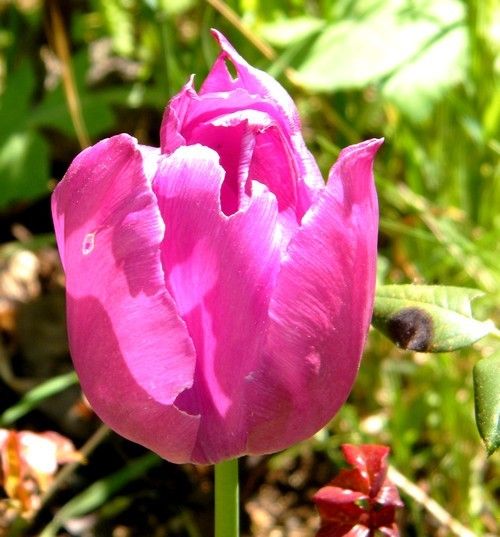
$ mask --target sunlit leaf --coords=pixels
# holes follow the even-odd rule
[[[49,193],[49,169],[48,160],[49,154],[48,145],[44,138],[34,131],[28,130],[23,130],[13,133],[0,144],[0,175],[1,179],[0,200],[0,208],[16,201],[30,200]]]
[[[130,56],[134,50],[134,17],[132,9],[124,2],[117,0],[99,0],[98,4],[103,17],[112,40],[114,50],[119,54],[125,56]]]
[[[147,3],[156,9],[161,13],[164,13],[168,15],[177,15],[182,13],[195,5],[196,0],[147,0]]]
[[[443,352],[456,350],[471,344],[492,332],[494,328],[492,321],[480,321],[473,318],[471,308],[471,300],[483,294],[480,290],[448,286],[409,285],[387,285],[377,288],[372,324],[402,348],[422,352]]]
[[[325,21],[318,18],[304,15],[304,16],[280,20],[275,22],[267,23],[260,28],[260,32],[267,41],[272,44],[278,46],[285,47],[307,38],[320,30],[325,26]]]
[[[475,405],[476,423],[480,434],[485,443],[487,450],[490,455],[500,446],[500,350],[491,356],[480,360],[476,363],[473,372]]]
[[[466,28],[462,25],[456,27],[452,27],[436,37],[436,40],[418,54],[414,58],[398,68],[383,86],[382,93],[398,105],[401,110],[416,120],[424,120],[432,112],[432,103],[442,95],[445,89],[462,80],[464,76],[466,67],[466,54],[467,41]]]
[[[439,2],[392,0],[376,3],[366,0],[358,0],[351,16],[331,23],[323,30],[298,69],[298,78],[304,86],[312,90],[327,91],[362,88],[370,84],[381,84],[385,94],[398,104],[403,111],[420,120],[430,112],[432,103],[447,88],[465,77],[465,58],[467,36],[463,21],[464,17],[463,7],[457,0],[446,0]]]
[[[11,74],[7,80],[7,86],[0,99],[0,209],[14,202],[29,200],[48,193],[49,169],[48,159],[49,155],[48,145],[45,139],[31,128],[29,123],[30,113],[29,107],[34,89],[35,79],[32,65],[27,61]]]

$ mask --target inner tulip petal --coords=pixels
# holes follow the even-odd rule
[[[211,148],[219,154],[221,165],[225,172],[225,177],[220,190],[220,202],[222,210],[226,215],[230,215],[247,206],[251,195],[251,184],[248,180],[248,172],[255,142],[255,135],[249,127],[247,122],[243,121],[229,126],[220,126],[212,124],[202,125],[193,132],[190,143],[198,143]]]
[[[221,47],[221,51],[210,72],[203,84],[199,94],[202,98],[216,92],[223,92],[232,93],[243,89],[253,96],[257,96],[260,103],[273,108],[272,116],[278,121],[283,132],[290,137],[291,144],[299,172],[299,200],[302,212],[305,213],[310,205],[316,200],[324,185],[320,171],[313,157],[306,147],[301,132],[301,124],[297,109],[289,94],[276,80],[267,73],[253,67],[244,60],[220,32],[212,30],[213,35]],[[227,60],[231,61],[237,72],[237,77],[233,78],[226,65]]]
[[[169,154],[182,145],[185,145],[186,141],[182,131],[182,127],[186,120],[188,113],[193,101],[199,100],[193,86],[194,76],[191,76],[189,80],[178,94],[172,98],[165,111],[160,131],[160,136],[161,152]]]
[[[228,217],[221,212],[219,198],[224,172],[214,151],[202,146],[183,146],[169,156],[162,159],[154,186],[162,216],[166,223],[165,234],[161,249],[165,280],[186,323],[196,349],[197,359],[193,387],[180,394],[175,403],[178,408],[193,415],[201,415],[200,429],[194,455],[196,461],[208,462],[237,455],[246,448],[248,408],[246,401],[248,386],[252,384],[255,365],[261,354],[267,330],[269,300],[279,268],[279,243],[277,231],[277,204],[274,196],[263,186],[253,185],[251,200],[246,210],[241,210]]]
[[[221,204],[223,212],[228,215],[245,208],[248,204],[251,194],[251,181],[258,181],[267,187],[275,196],[278,202],[279,222],[283,239],[281,244],[284,253],[289,240],[297,228],[302,217],[302,206],[298,199],[297,185],[298,171],[289,144],[274,120],[265,113],[253,110],[247,110],[220,116],[206,124],[202,123],[191,132],[189,143],[200,143],[215,150],[219,154],[221,164],[226,173],[221,190]]]
[[[239,55],[222,34],[214,30],[213,34],[222,50],[198,93],[192,88],[192,79],[177,98],[173,98],[164,115],[161,131],[161,139],[162,151],[176,147],[183,141],[188,144],[193,143],[190,139],[193,131],[201,123],[207,123],[224,114],[246,111],[259,111],[268,115],[276,124],[289,143],[294,165],[298,172],[296,189],[297,193],[297,207],[300,215],[304,214],[315,201],[324,187],[324,182],[316,162],[306,147],[301,132],[300,120],[293,100],[279,83],[268,74],[251,66]],[[227,67],[227,61],[231,61],[237,72],[237,76],[233,77]]]

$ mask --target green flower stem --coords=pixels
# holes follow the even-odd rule
[[[238,459],[234,459],[215,464],[215,537],[239,537],[239,495],[238,472]]]

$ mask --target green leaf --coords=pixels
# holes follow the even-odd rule
[[[7,85],[4,92],[0,97],[0,140],[12,133],[25,128],[28,115],[29,107],[35,85],[35,78],[32,66],[30,62],[24,62],[6,78]]]
[[[72,372],[60,375],[40,384],[26,393],[18,403],[4,411],[0,416],[0,426],[4,427],[10,425],[17,420],[38,406],[40,402],[51,396],[56,394],[77,383],[78,379],[75,372]]]
[[[400,347],[419,352],[443,352],[456,350],[471,344],[494,331],[495,327],[491,321],[480,321],[473,318],[471,308],[471,300],[484,294],[480,290],[448,286],[410,285],[387,285],[377,288],[372,324]]]
[[[122,469],[100,480],[95,482],[82,492],[70,500],[61,508],[57,512],[51,521],[40,534],[40,537],[55,537],[60,529],[69,519],[82,516],[103,506],[108,500],[128,483],[143,476],[149,469],[163,462],[161,458],[152,453],[149,453],[130,462]]]
[[[466,71],[467,31],[464,25],[442,33],[434,42],[424,49],[409,62],[399,67],[382,88],[382,93],[393,102],[404,112],[414,120],[421,121],[427,118],[432,110],[432,103],[438,99],[450,86],[463,80]]]
[[[0,140],[0,176],[1,180],[0,199],[0,208],[4,207],[14,201],[29,200],[49,193],[49,153],[48,146],[44,138],[34,131],[26,130],[13,133],[5,139]]]
[[[95,139],[112,128],[115,118],[111,105],[113,101],[124,101],[128,93],[126,88],[117,88],[105,90],[94,90],[88,87],[86,80],[89,64],[86,53],[80,53],[73,57],[73,67],[75,74],[76,84],[82,109],[83,116],[87,130],[91,138]],[[42,101],[30,114],[30,124],[36,127],[44,127],[55,128],[70,137],[75,137],[74,128],[65,97],[62,82],[52,91],[46,92]]]
[[[98,4],[103,17],[112,40],[114,49],[119,55],[126,56],[131,56],[134,51],[134,18],[133,11],[127,3],[119,0],[99,0]]]
[[[297,70],[298,77],[304,86],[314,91],[331,91],[363,88],[370,84],[381,84],[384,95],[392,100],[405,112],[417,119],[421,119],[431,111],[431,104],[448,87],[464,79],[466,71],[465,60],[467,37],[464,20],[463,6],[456,0],[444,0],[440,2],[393,0],[375,3],[370,0],[358,0],[350,17],[330,23],[319,35]]]
[[[490,357],[479,360],[476,364],[473,370],[474,390],[476,423],[480,434],[485,443],[489,456],[500,446],[500,351],[498,351]]]
[[[30,128],[29,123],[31,98],[34,90],[35,80],[33,69],[30,63],[26,62],[9,75],[4,93],[0,97],[0,210],[15,201],[21,201],[33,199],[49,192],[48,184],[49,180],[49,155],[48,146],[44,138]]]
[[[196,4],[196,0],[147,0],[148,4],[154,6],[160,13],[164,13],[171,16],[179,15],[191,8]]]
[[[263,24],[260,29],[261,35],[272,45],[280,47],[285,47],[294,44],[307,38],[319,31],[325,26],[325,20],[305,15],[299,17],[291,18]]]

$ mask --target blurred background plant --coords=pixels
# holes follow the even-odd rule
[[[500,5],[494,0],[179,0],[0,0],[0,407],[0,425],[37,431],[54,430],[73,439],[89,459],[87,466],[74,466],[41,503],[44,508],[27,522],[19,518],[15,503],[0,500],[0,534],[12,535],[208,535],[211,530],[211,470],[170,465],[119,438],[103,434],[78,391],[69,360],[64,329],[63,279],[54,246],[49,209],[49,193],[80,149],[108,135],[127,131],[145,144],[157,145],[162,110],[193,72],[199,85],[217,52],[208,28],[220,28],[248,61],[277,77],[294,97],[301,114],[305,138],[325,175],[342,147],[372,136],[386,136],[376,170],[381,209],[379,282],[444,284],[477,288],[487,293],[473,305],[478,316],[499,322],[500,152]],[[450,519],[437,521],[421,500],[399,491],[406,505],[399,522],[403,536],[460,535],[456,521],[478,536],[497,534],[500,515],[495,499],[500,484],[497,453],[488,458],[474,424],[472,369],[480,359],[492,357],[498,347],[493,335],[458,353],[423,354],[401,351],[376,331],[372,331],[356,385],[347,404],[330,425],[309,441],[269,458],[248,458],[241,464],[245,535],[305,537],[314,535],[319,523],[310,498],[342,466],[341,443],[374,443],[391,445],[391,462],[408,480],[443,506]]]

